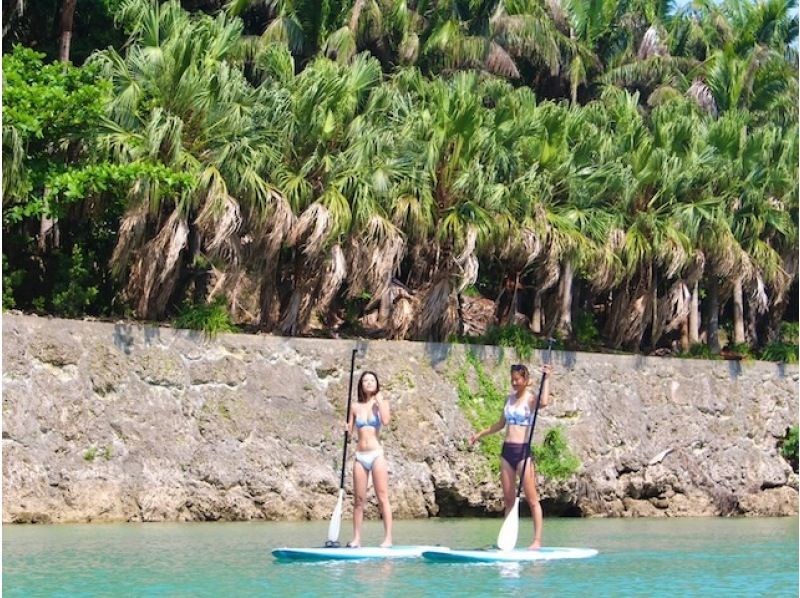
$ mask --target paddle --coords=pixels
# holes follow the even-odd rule
[[[514,549],[517,543],[519,527],[519,504],[525,473],[527,462],[527,458],[523,464],[514,505],[507,515],[502,526],[498,536],[497,543],[498,548],[505,551]],[[540,400],[544,385],[546,374],[543,372],[533,414],[533,418],[530,429],[528,433],[527,444],[530,447],[537,418]],[[554,341],[552,338],[548,340],[548,349],[546,362],[550,363],[552,356],[552,348]]]
[[[349,431],[347,428],[344,433],[344,441],[342,463],[340,481],[340,485],[337,502],[331,517],[325,547],[334,547],[339,545],[338,540],[341,525],[342,511],[344,496],[345,467],[349,437]],[[355,360],[358,349],[352,349],[348,397],[346,412],[346,422],[349,423],[353,386],[354,368]]]

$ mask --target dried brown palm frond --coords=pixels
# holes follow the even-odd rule
[[[549,289],[559,282],[561,272],[559,255],[552,253],[548,253],[545,260],[542,268],[537,274],[540,279],[540,282],[537,286],[537,290],[541,292]]]
[[[687,264],[683,274],[683,278],[691,289],[702,277],[705,270],[706,260],[706,256],[700,249],[696,249]]]
[[[135,304],[137,316],[144,319],[157,319],[164,314],[180,272],[180,256],[188,244],[189,228],[184,215],[175,209],[157,235],[138,252],[138,258],[131,271],[126,288],[125,294]]]
[[[335,296],[345,279],[347,274],[347,266],[344,254],[340,245],[337,244],[332,247],[330,257],[327,261],[327,265],[319,286],[320,294],[314,307],[321,315],[327,312]]]
[[[666,46],[661,40],[658,30],[654,26],[650,26],[643,37],[638,50],[637,56],[640,61],[645,60],[653,56],[668,56],[668,51]]]
[[[658,298],[657,307],[657,313],[653,323],[653,329],[651,333],[651,343],[654,347],[662,335],[675,330],[685,322],[688,317],[691,304],[691,293],[684,281],[676,281],[665,295]]]
[[[210,289],[206,296],[206,302],[210,303],[217,297],[226,297],[233,322],[247,324],[254,324],[258,321],[259,305],[259,282],[256,277],[251,276],[243,270],[236,268],[226,271],[220,270],[212,266],[210,281]]]
[[[617,285],[620,281],[623,271],[618,257],[606,246],[591,256],[588,261],[585,268],[587,279],[593,291],[598,292],[611,288]]]
[[[476,282],[478,274],[479,264],[475,252],[477,241],[477,229],[471,225],[468,229],[463,250],[459,255],[454,257],[454,263],[459,274],[459,280],[455,292],[460,293],[469,286]]]
[[[288,200],[281,194],[276,191],[270,191],[270,196],[272,207],[271,214],[264,224],[263,233],[262,238],[266,241],[265,248],[265,252],[268,258],[277,254],[285,240],[286,240],[291,232],[296,220]]]
[[[624,230],[619,228],[614,228],[609,232],[608,241],[607,241],[609,248],[613,251],[618,251],[623,248],[626,242],[626,234]]]
[[[302,246],[304,255],[312,258],[319,255],[322,251],[324,244],[331,229],[331,219],[327,208],[319,202],[314,202],[303,212],[294,224],[286,239],[287,244],[294,246]]]
[[[410,272],[407,283],[411,288],[419,289],[430,284],[440,267],[442,251],[439,243],[435,238],[418,240],[411,245],[408,254],[411,264]]]
[[[386,322],[391,318],[395,303],[401,298],[412,298],[414,293],[397,279],[392,280],[382,295],[374,299],[365,309],[369,309],[375,305],[379,305],[379,322]]]
[[[116,274],[123,271],[127,266],[131,254],[136,251],[141,247],[144,235],[146,229],[148,210],[146,203],[142,202],[137,205],[123,217],[118,234],[118,239],[111,258],[111,264]]]
[[[740,263],[741,252],[737,251],[738,246],[730,233],[721,235],[717,243],[706,250],[706,256],[711,267],[716,275],[724,279],[728,278],[738,270]]]
[[[281,247],[291,231],[295,222],[295,218],[288,200],[281,194],[276,191],[270,191],[270,198],[272,206],[271,213],[258,227],[253,233],[253,247],[251,251],[254,255],[261,268],[260,276],[261,282],[259,324],[270,330],[278,323],[280,315],[280,299],[278,285],[278,272]]]
[[[745,282],[745,287],[748,292],[748,297],[750,305],[755,309],[757,313],[762,314],[767,311],[769,304],[769,298],[766,292],[766,286],[760,273],[756,272],[752,278]]]
[[[202,195],[202,207],[195,221],[205,237],[212,237],[207,246],[208,250],[215,251],[226,241],[238,232],[242,224],[242,217],[238,202],[228,194],[227,187],[223,178],[215,168],[209,166],[201,177],[200,188],[204,188]]]
[[[569,16],[562,6],[560,0],[546,0],[545,3],[552,18],[555,24],[558,28],[561,31],[568,34],[570,26],[569,21]]]
[[[415,334],[421,337],[442,340],[457,330],[457,301],[451,283],[449,275],[443,272],[435,282],[422,292],[422,297],[416,323]]]
[[[624,276],[624,269],[619,256],[620,250],[624,247],[626,240],[626,234],[624,230],[614,227],[609,233],[604,245],[597,247],[590,254],[585,269],[588,275],[588,281],[595,292],[607,290],[619,284]]]
[[[415,63],[418,57],[420,47],[419,36],[414,31],[409,31],[404,36],[399,47],[398,51],[402,64],[410,65]]]
[[[686,90],[686,95],[697,103],[702,110],[715,117],[719,114],[716,102],[710,88],[700,79],[695,79],[690,87]]]
[[[353,297],[368,289],[374,298],[381,296],[398,270],[405,253],[406,243],[399,229],[383,217],[374,214],[368,221],[359,238],[352,237],[348,249],[348,262],[352,265],[348,282],[348,296]]]
[[[418,305],[416,298],[407,293],[399,293],[393,302],[389,327],[389,332],[390,338],[397,340],[406,338],[409,330],[414,320]]]
[[[644,332],[645,323],[651,321],[653,301],[653,291],[650,287],[650,273],[645,271],[637,274],[634,280],[628,280],[613,291],[613,299],[606,324],[605,335],[614,349],[623,346],[639,346]]]
[[[214,200],[207,200],[195,222],[204,238],[211,237],[211,241],[206,244],[206,251],[222,258],[231,266],[237,267],[241,260],[241,248],[240,239],[237,234],[242,226],[242,218],[239,204],[231,197],[226,194]]]
[[[523,269],[531,265],[539,256],[543,249],[543,245],[540,234],[535,229],[528,227],[523,227],[520,231],[521,243],[525,258],[525,262]]]
[[[516,79],[520,78],[520,73],[513,59],[504,48],[495,42],[490,42],[490,47],[485,62],[486,67],[488,71],[494,74]]]
[[[798,268],[798,257],[796,249],[788,252],[782,256],[782,266],[774,277],[771,285],[773,290],[771,301],[771,305],[775,305],[783,302],[790,288],[793,281],[797,278]]]
[[[666,279],[673,279],[683,268],[690,259],[683,246],[680,243],[667,241],[659,246],[658,263],[666,269],[663,274]]]

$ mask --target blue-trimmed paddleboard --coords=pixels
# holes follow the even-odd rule
[[[317,561],[340,560],[386,559],[409,558],[419,558],[424,551],[441,548],[436,546],[394,546],[389,548],[371,547],[348,548],[344,547],[290,548],[285,547],[272,550],[272,554],[276,559],[286,561]]]
[[[598,555],[598,550],[585,548],[545,547],[538,550],[514,549],[516,550],[503,551],[495,549],[487,550],[461,550],[437,547],[423,551],[422,557],[427,560],[435,562],[459,563],[522,562],[588,558]]]

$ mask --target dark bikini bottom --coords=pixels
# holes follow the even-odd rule
[[[507,461],[512,468],[516,469],[518,465],[531,455],[530,450],[530,446],[526,443],[516,443],[504,442],[502,448],[501,457]]]

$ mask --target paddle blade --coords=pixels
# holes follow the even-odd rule
[[[337,542],[339,536],[341,524],[344,490],[340,488],[336,505],[332,514],[328,530],[327,540],[333,543]]]
[[[506,517],[498,535],[497,546],[501,551],[513,550],[516,546],[519,528],[519,497],[517,497],[513,506]]]

